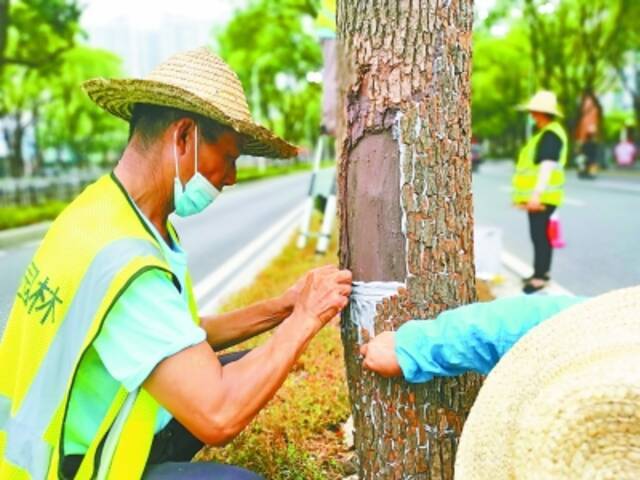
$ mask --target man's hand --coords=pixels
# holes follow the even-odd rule
[[[395,332],[386,331],[373,338],[369,343],[365,344],[360,347],[360,353],[364,356],[363,365],[364,367],[385,377],[393,377],[403,375],[395,351]]]
[[[335,268],[334,266],[328,265],[326,266],[320,267],[310,270],[297,280],[295,284],[290,287],[282,294],[280,298],[280,302],[286,310],[287,308],[290,315],[295,305],[296,304],[309,276],[311,273],[321,271],[328,268]]]
[[[294,289],[291,295],[296,294],[297,298],[294,307],[293,314],[317,322],[317,326],[321,327],[337,315],[347,304],[351,291],[352,273],[347,270],[339,270],[334,266],[325,266],[309,272],[290,289]],[[302,287],[297,293],[295,289],[299,288],[300,283]]]

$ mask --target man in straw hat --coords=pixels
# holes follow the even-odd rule
[[[190,478],[246,479],[259,477],[243,469],[209,463],[185,463],[205,444],[223,445],[235,437],[272,398],[310,339],[347,304],[352,274],[329,266],[311,271],[279,297],[225,315],[199,316],[186,265],[186,255],[168,218],[173,211],[180,216],[196,215],[213,202],[224,186],[236,183],[236,158],[241,154],[280,157],[293,157],[297,149],[252,120],[240,82],[227,65],[205,47],[173,56],[144,79],[93,79],[83,85],[88,94],[100,107],[130,123],[130,140],[115,170],[87,188],[54,222],[26,271],[0,345],[0,479],[79,478],[83,479]],[[214,350],[223,349],[274,327],[276,332],[264,344],[223,367]]]
[[[552,248],[547,234],[550,218],[556,209],[563,201],[564,170],[569,154],[569,146],[566,132],[558,120],[562,115],[558,106],[556,97],[551,91],[538,91],[527,104],[518,108],[530,112],[538,130],[524,146],[519,154],[513,181],[513,203],[526,210],[528,214],[530,234],[534,248],[533,275],[525,280],[524,293],[533,293],[544,288],[550,279]]]
[[[408,382],[426,382],[437,376],[457,375],[472,370],[488,375],[465,423],[456,457],[456,478],[467,480],[551,480],[604,478],[627,479],[640,478],[640,370],[636,366],[640,357],[640,286],[610,292],[589,300],[577,297],[521,296],[464,306],[441,314],[435,321],[409,321],[394,332],[383,332],[361,348],[365,367],[386,376],[403,375]]]

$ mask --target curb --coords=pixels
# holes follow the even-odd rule
[[[48,221],[26,226],[0,231],[0,248],[12,247],[28,241],[42,239],[49,228],[52,222]]]
[[[513,254],[503,250],[501,257],[501,263],[505,268],[516,275],[520,278],[524,278],[529,276],[533,273],[533,269]],[[575,295],[574,293],[564,287],[553,281],[552,281],[544,288],[543,292],[558,295],[564,295],[571,296]]]

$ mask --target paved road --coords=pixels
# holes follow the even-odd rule
[[[200,215],[186,219],[175,218],[175,223],[184,246],[189,255],[189,263],[195,284],[197,284],[262,233],[301,204],[308,191],[309,174],[305,173],[241,185],[229,189],[216,200],[216,204]],[[25,269],[39,242],[32,242],[6,250],[0,250],[0,329],[2,331],[21,276]],[[208,296],[214,295],[225,286],[226,278],[222,278],[216,287],[208,292]],[[238,272],[229,272],[229,277]],[[241,263],[236,268],[242,269]]]
[[[563,249],[555,250],[552,267],[552,276],[558,283],[577,294],[594,295],[616,288],[640,284],[640,179],[628,178],[601,178],[593,181],[578,180],[573,172],[568,172],[567,201],[559,211],[567,246]],[[532,260],[532,248],[528,234],[528,224],[525,213],[510,207],[510,188],[511,163],[483,164],[478,174],[474,174],[473,182],[476,224],[500,226],[503,231],[503,245],[506,250],[530,264]]]
[[[552,277],[560,284],[578,294],[593,295],[616,288],[640,283],[640,182],[627,179],[618,180],[610,178],[589,182],[576,180],[569,174],[567,204],[560,209],[568,247],[555,252]],[[200,282],[263,232],[298,206],[306,196],[309,174],[301,174],[234,187],[220,197],[215,205],[200,216],[189,219],[177,219],[176,224],[188,254],[195,285]],[[474,193],[477,224],[498,226],[502,228],[504,247],[511,253],[527,262],[531,262],[531,250],[525,215],[509,206],[509,186],[510,166],[485,164],[474,178]],[[0,332],[2,330],[22,274],[37,245],[36,241],[7,250],[0,250]],[[214,295],[224,288],[227,278],[221,278],[207,295]],[[243,269],[241,263],[235,268]]]

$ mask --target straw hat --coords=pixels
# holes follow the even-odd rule
[[[487,378],[473,406],[462,433],[456,460],[456,478],[467,480],[545,479],[640,479],[640,286],[609,293],[570,308],[539,325],[519,341],[502,359]]]
[[[224,61],[205,47],[176,54],[160,65],[144,79],[111,79],[97,78],[84,82],[83,88],[95,103],[110,113],[127,121],[131,118],[133,105],[137,103],[145,103],[172,107],[199,114],[231,127],[246,138],[242,153],[248,155],[274,157],[291,157],[296,155],[297,148],[253,121],[242,86],[237,76]]]
[[[556,96],[553,92],[543,90],[537,92],[529,101],[527,104],[516,107],[520,110],[535,112],[540,112],[554,115],[560,117],[564,117],[559,108]]]

